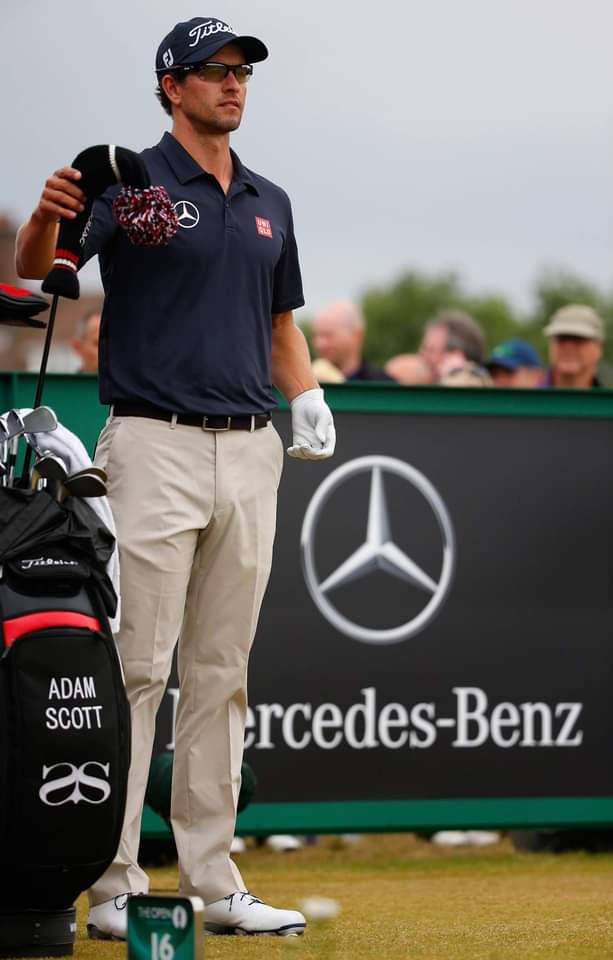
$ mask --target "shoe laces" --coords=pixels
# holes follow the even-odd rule
[[[246,898],[250,898],[248,905],[259,904],[263,902],[260,899],[254,896],[248,891],[237,891],[223,898],[225,900],[229,901],[229,911],[232,910],[234,898],[239,896],[241,903]]]
[[[114,902],[115,908],[119,911],[126,909],[129,899],[135,896],[143,896],[142,892],[137,894],[131,893],[125,893],[117,896],[113,898]],[[123,900],[122,904],[119,902]]]

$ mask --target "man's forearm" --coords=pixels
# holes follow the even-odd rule
[[[43,279],[52,267],[58,231],[58,223],[40,219],[35,213],[19,228],[16,239],[15,257],[17,276],[28,279]]]
[[[295,325],[291,313],[273,316],[272,347],[272,363],[273,383],[289,402],[305,391],[320,386],[312,372],[307,344],[302,331]]]
[[[52,267],[59,226],[58,222],[60,218],[73,219],[84,210],[85,195],[78,185],[81,175],[79,171],[71,167],[63,167],[46,179],[39,201],[31,217],[19,229],[16,240],[16,268],[18,276],[29,279],[43,279]]]

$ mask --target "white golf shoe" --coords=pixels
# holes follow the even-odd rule
[[[127,940],[127,904],[131,894],[123,894],[90,908],[87,923],[88,936],[92,939],[109,940]]]
[[[278,909],[270,906],[245,891],[237,891],[232,894],[205,906],[205,932],[219,934],[296,936],[303,934],[306,924],[305,918],[299,911]]]

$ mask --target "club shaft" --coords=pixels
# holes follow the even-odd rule
[[[34,408],[39,407],[41,404],[45,378],[52,338],[59,297],[56,293],[53,297],[45,339],[38,379],[36,393],[34,403]]]
[[[51,307],[46,333],[38,379],[34,403],[34,408],[40,407],[41,403],[48,360],[59,298],[59,294],[54,294]],[[32,448],[28,445],[25,455],[20,486],[25,487],[29,487],[29,477],[32,455]]]

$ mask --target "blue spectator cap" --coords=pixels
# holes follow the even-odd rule
[[[268,50],[262,42],[254,37],[237,35],[229,24],[215,17],[195,17],[188,21],[177,23],[161,42],[156,55],[156,73],[162,73],[172,69],[195,64],[209,59],[226,44],[235,43],[241,47],[248,63],[260,62],[268,57]]]
[[[541,368],[541,362],[537,352],[531,344],[521,339],[510,339],[495,347],[486,365],[488,368],[501,367],[511,371],[522,367]]]

